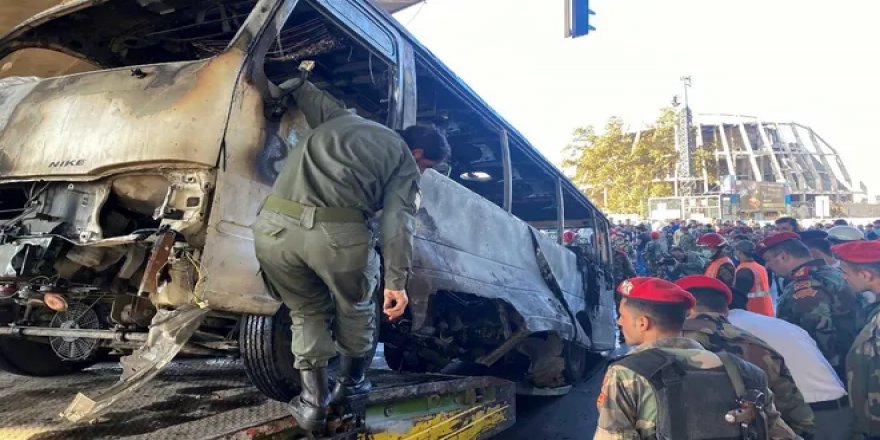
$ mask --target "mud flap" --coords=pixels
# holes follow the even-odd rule
[[[91,398],[80,392],[71,403],[60,415],[71,422],[92,421],[117,401],[131,394],[153,378],[168,365],[199,327],[210,309],[188,304],[173,310],[160,310],[152,320],[146,342],[142,347],[120,360],[123,368],[123,373],[118,383]]]

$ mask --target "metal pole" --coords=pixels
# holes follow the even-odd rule
[[[557,226],[558,231],[557,242],[562,245],[563,234],[564,232],[564,201],[562,183],[561,177],[556,180],[556,193],[558,225]]]
[[[512,167],[510,155],[510,151],[508,134],[506,130],[500,130],[500,137],[502,153],[503,175],[503,183],[504,187],[503,194],[503,207],[508,213],[512,213]]]
[[[71,337],[95,339],[104,339],[120,341],[133,341],[142,342],[147,340],[148,333],[144,332],[128,332],[109,330],[69,329],[42,327],[16,326],[0,327],[0,335],[17,336],[65,337]]]

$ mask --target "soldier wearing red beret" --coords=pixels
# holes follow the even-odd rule
[[[680,336],[688,310],[696,304],[692,294],[672,283],[659,278],[632,278],[620,284],[618,291],[622,298],[618,323],[628,344],[637,346],[632,353],[611,365],[606,374],[597,403],[599,410],[599,420],[594,439],[634,439],[741,438],[739,423],[725,423],[725,416],[739,408],[738,398],[747,395],[732,384],[741,381],[746,389],[759,391],[768,397],[763,414],[770,432],[762,432],[761,439],[792,439],[797,437],[778,415],[772,394],[767,387],[767,377],[759,368],[736,357],[724,353],[717,355],[704,349],[696,341]]]
[[[880,362],[880,302],[874,302],[867,307],[867,323],[857,336],[846,357],[846,375],[851,406],[855,415],[854,424],[855,438],[880,438]],[[855,291],[869,291],[880,295],[880,241],[856,241],[834,246],[833,250],[841,262],[841,268],[847,281]]]
[[[728,307],[735,299],[739,307],[744,308],[748,297],[742,294],[735,295],[721,280],[700,275],[693,275],[677,280],[675,284],[689,292],[696,298],[696,306],[692,308],[683,328],[683,336],[696,340],[705,348],[715,353],[724,352],[735,355],[762,369],[768,377],[768,385],[775,395],[777,407],[784,421],[799,435],[809,439],[816,432],[813,412],[795,383],[782,355],[756,336],[732,324],[727,318],[729,311]]]
[[[863,320],[859,318],[857,298],[843,277],[843,273],[839,269],[827,265],[824,260],[813,258],[797,233],[785,232],[772,235],[757,244],[756,251],[765,261],[767,268],[791,280],[785,287],[777,306],[777,317],[797,325],[807,331],[816,341],[819,348],[841,378],[845,378],[845,362],[846,354],[860,328]]]

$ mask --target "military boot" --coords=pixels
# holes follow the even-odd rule
[[[341,362],[339,375],[337,377],[336,383],[332,391],[330,401],[332,405],[342,404],[349,397],[366,394],[370,391],[372,387],[370,382],[366,376],[366,371],[372,359],[360,358],[354,358],[346,356],[341,356]]]
[[[291,400],[288,406],[290,412],[296,420],[299,427],[309,431],[323,431],[325,425],[327,409],[329,401],[329,392],[327,371],[324,367],[306,370],[299,370],[300,374],[302,391],[300,395]]]

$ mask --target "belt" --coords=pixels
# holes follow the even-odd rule
[[[364,222],[366,217],[362,211],[354,208],[315,207],[314,221],[319,222],[332,222],[343,223]],[[263,209],[286,215],[298,219],[302,219],[303,214],[308,207],[297,202],[288,200],[272,194],[264,202]]]
[[[849,403],[848,396],[844,395],[844,396],[838,399],[818,402],[809,403],[809,406],[815,411],[835,410],[849,407]]]

